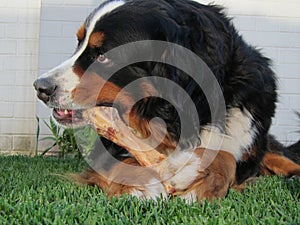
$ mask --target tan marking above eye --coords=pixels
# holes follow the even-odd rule
[[[104,40],[105,36],[103,32],[95,32],[91,34],[89,40],[89,45],[91,48],[100,47],[103,45]]]
[[[86,30],[85,28],[85,24],[84,24],[78,29],[77,33],[77,37],[79,41],[82,41],[84,39]]]

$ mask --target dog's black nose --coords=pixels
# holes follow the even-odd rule
[[[49,101],[51,95],[52,96],[53,96],[56,90],[57,86],[50,80],[46,78],[40,78],[35,81],[33,85],[37,92],[37,95],[39,99],[46,103]]]

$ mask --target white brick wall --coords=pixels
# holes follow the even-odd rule
[[[0,5],[0,153],[22,153],[27,154],[34,149],[34,137],[36,128],[35,117],[35,104],[36,100],[33,91],[32,82],[38,71],[37,65],[38,61],[39,28],[40,0],[1,0]]]
[[[12,150],[19,151],[26,148],[33,148],[34,144],[32,138],[36,129],[35,118],[36,111],[39,118],[49,120],[49,111],[38,101],[35,109],[35,97],[32,87],[32,83],[36,76],[55,66],[71,55],[76,45],[75,33],[89,12],[101,2],[101,0],[5,0],[0,1],[0,100],[0,151],[4,152]],[[293,111],[300,111],[300,0],[214,0],[215,3],[223,5],[228,8],[227,11],[240,32],[248,42],[261,48],[264,53],[273,60],[273,67],[279,77],[280,89],[280,100],[271,131],[283,142],[288,143],[299,139],[300,124]],[[45,134],[49,131],[42,125],[42,133]],[[201,3],[208,3],[212,0],[202,0]]]

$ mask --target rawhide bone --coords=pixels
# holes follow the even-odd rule
[[[100,136],[104,137],[118,145],[124,148],[138,161],[141,166],[145,166],[149,167],[158,164],[167,157],[160,153],[141,139],[134,134],[131,128],[126,125],[121,119],[116,109],[112,107],[96,107],[87,110],[83,112],[83,116],[90,124],[96,128],[97,132]]]
[[[181,196],[184,198],[188,196],[193,192],[196,192],[196,197],[200,200],[204,198],[212,199],[215,197],[225,196],[229,188],[232,184],[234,180],[235,168],[236,163],[234,157],[229,153],[225,151],[216,151],[203,148],[198,148],[193,151],[191,156],[187,152],[187,157],[180,155],[183,161],[173,160],[176,156],[176,153],[167,157],[156,150],[148,144],[142,139],[136,136],[131,128],[124,123],[119,116],[117,110],[111,107],[95,107],[84,112],[83,117],[93,126],[97,129],[98,134],[110,140],[116,144],[125,148],[138,162],[141,166],[152,167],[158,173],[168,194]],[[180,179],[186,172],[183,166],[186,164],[187,168],[195,163],[198,167],[196,177],[192,180]]]

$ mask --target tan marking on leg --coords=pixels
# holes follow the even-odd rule
[[[266,153],[264,157],[263,157],[261,173],[264,175],[273,175],[271,174],[279,175],[283,175],[289,177],[296,175],[296,176],[300,176],[300,165],[297,164],[291,160],[286,157],[285,156],[274,153]]]

